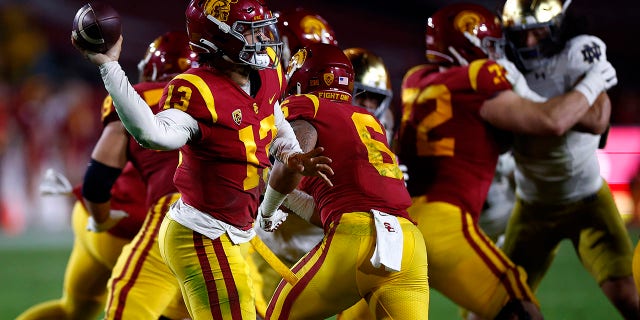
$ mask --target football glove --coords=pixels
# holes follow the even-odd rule
[[[286,219],[288,215],[287,213],[277,208],[274,213],[270,216],[264,216],[261,209],[259,209],[258,219],[260,228],[267,232],[272,232],[276,230]]]
[[[71,193],[73,188],[71,184],[67,178],[61,173],[49,167],[46,172],[39,185],[39,191],[41,195],[67,195]]]
[[[607,61],[600,61],[593,66],[586,74],[584,78],[573,88],[582,93],[587,99],[590,106],[592,105],[600,93],[609,89],[617,84],[617,77],[615,68]]]
[[[125,211],[119,210],[111,210],[109,216],[107,220],[101,223],[96,222],[93,216],[89,216],[87,226],[87,230],[93,232],[103,232],[110,229],[116,225],[119,221],[129,216]]]

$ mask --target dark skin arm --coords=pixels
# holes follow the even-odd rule
[[[127,161],[126,150],[128,144],[129,138],[125,129],[120,121],[112,121],[104,128],[102,133],[92,152],[91,157],[96,160],[108,166],[116,168],[124,168]],[[89,212],[94,218],[96,222],[101,223],[108,219],[110,212],[110,201],[102,203],[97,203],[84,199],[85,206]]]
[[[296,135],[298,141],[303,152],[311,152],[316,147],[317,141],[317,130],[307,121],[301,120],[297,120],[290,123]],[[319,227],[323,227],[318,210],[316,209],[309,222]],[[274,172],[288,169],[280,162],[276,162],[272,169],[272,178]],[[277,190],[273,183],[271,184],[272,180],[276,180],[275,182],[289,183],[290,186],[294,181],[279,181],[279,179],[270,179],[270,183],[273,188]],[[301,175],[297,175],[294,179],[297,179],[295,185],[296,187],[301,177]],[[279,174],[277,176],[290,176],[292,175]],[[286,211],[290,213],[292,211],[287,209]],[[294,190],[292,189],[286,193],[288,193]],[[332,170],[330,174],[333,174]]]
[[[318,156],[325,150],[321,147],[315,147],[317,140],[317,133],[311,124],[306,121],[298,120],[290,123],[295,132],[303,153],[294,155],[289,157],[287,166],[278,160],[272,168],[269,183],[272,188],[283,194],[288,194],[296,188],[303,175],[312,176],[320,176],[328,185],[333,186],[327,175],[333,175],[333,170],[329,167],[330,159],[326,157]],[[311,168],[317,168],[317,172],[312,172]]]

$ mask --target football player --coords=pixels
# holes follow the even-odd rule
[[[392,97],[393,97],[389,72],[382,58],[369,50],[362,48],[348,48],[343,51],[351,62],[354,68],[355,73],[354,84],[354,99],[353,103],[365,108],[381,121],[386,132],[388,142],[391,145],[394,133],[394,118],[393,111],[390,107]]]
[[[172,182],[173,173],[178,162],[178,152],[156,152],[141,148],[125,130],[114,108],[111,97],[104,99],[102,110],[103,131],[93,150],[83,185],[73,191],[78,198],[72,213],[73,228],[75,236],[74,246],[65,274],[64,295],[62,299],[44,303],[27,310],[18,319],[94,319],[101,313],[106,301],[107,283],[110,287],[107,309],[107,318],[117,318],[111,313],[120,312],[126,307],[128,314],[138,314],[141,318],[156,319],[161,315],[171,319],[180,319],[188,317],[176,280],[169,282],[171,291],[162,286],[157,287],[162,281],[145,282],[138,274],[146,274],[151,262],[163,264],[156,245],[157,228],[165,211],[162,205],[167,205],[176,198],[176,190]],[[134,88],[143,96],[147,105],[156,109],[164,86],[174,76],[188,69],[195,60],[195,55],[189,50],[187,37],[184,32],[168,32],[155,39],[149,46],[139,65],[140,81]],[[136,306],[134,297],[139,296],[139,291],[148,294]],[[138,312],[137,308],[158,310],[154,312]]]
[[[282,63],[285,71],[291,54],[302,48],[313,43],[324,43],[338,45],[333,29],[324,18],[315,12],[301,7],[278,13],[278,28],[283,44]],[[267,232],[256,226],[256,232],[262,240],[284,264],[290,267],[315,246],[324,237],[322,229],[303,220],[296,215],[292,215],[287,217],[287,222],[272,232]],[[259,272],[254,272],[254,286],[257,292],[256,299],[256,308],[259,315],[264,318],[268,301],[282,277],[279,273],[274,270],[257,252],[250,250],[249,259],[250,267]]]
[[[499,20],[492,12],[477,4],[458,3],[445,6],[436,11],[427,21],[426,34],[427,59],[431,65],[414,67],[404,77],[402,87],[403,111],[398,140],[399,158],[407,166],[410,178],[406,184],[414,202],[408,211],[422,232],[429,256],[429,284],[434,288],[462,307],[485,319],[542,319],[537,300],[526,282],[526,273],[504,255],[476,224],[493,177],[499,155],[509,146],[503,143],[503,130],[542,135],[558,135],[567,131],[587,113],[600,111],[590,107],[593,97],[616,83],[615,71],[611,65],[605,62],[598,64],[566,94],[543,102],[535,102],[520,95],[542,100],[530,92],[518,71],[510,64],[503,62],[510,70],[486,58],[497,59],[501,57],[504,41]],[[440,65],[440,72],[434,72],[433,64]]]
[[[625,319],[636,319],[640,317],[639,298],[633,281],[631,268],[632,248],[630,239],[607,184],[601,176],[596,152],[601,138],[599,134],[586,133],[580,124],[564,134],[553,137],[538,137],[530,135],[515,135],[514,150],[516,165],[517,198],[512,217],[508,226],[503,249],[508,256],[527,271],[529,284],[535,291],[553,260],[559,244],[564,238],[571,241],[580,260],[599,285],[604,293]],[[564,93],[594,67],[607,62],[606,45],[600,38],[575,30],[578,24],[566,20],[570,0],[507,0],[503,6],[502,19],[514,63],[521,69],[532,90],[542,96],[551,97]],[[594,115],[602,127],[608,126],[610,112]],[[611,103],[604,92],[591,99],[590,103]]]
[[[342,311],[364,298],[368,303],[370,312],[378,318],[411,319],[428,319],[429,290],[427,279],[427,260],[424,241],[406,211],[410,201],[396,157],[391,151],[381,124],[374,116],[363,108],[352,103],[354,71],[350,61],[337,46],[318,43],[299,50],[290,61],[287,75],[288,83],[282,107],[284,113],[291,122],[304,151],[322,146],[328,156],[334,160],[335,182],[331,188],[315,177],[304,177],[299,189],[314,198],[306,210],[295,210],[308,221],[318,208],[317,218],[325,231],[323,240],[293,266],[292,270],[300,280],[294,284],[281,281],[267,309],[266,319],[323,319]],[[279,170],[280,164],[275,164],[274,171]]]
[[[186,24],[191,49],[198,54],[199,67],[190,69],[173,78],[164,89],[159,104],[162,111],[154,114],[132,88],[118,62],[122,44],[122,38],[105,54],[81,50],[89,60],[98,66],[106,88],[113,98],[116,109],[126,129],[144,147],[157,150],[180,150],[181,158],[174,176],[174,183],[181,196],[170,208],[159,229],[158,242],[162,258],[179,284],[190,315],[193,319],[255,319],[254,291],[244,253],[255,234],[254,228],[262,187],[262,175],[270,165],[269,154],[285,164],[282,177],[272,172],[271,179],[281,178],[289,182],[267,190],[264,203],[282,201],[269,199],[291,192],[302,174],[321,177],[326,183],[331,184],[327,176],[332,174],[329,158],[320,156],[321,147],[303,154],[288,122],[284,118],[278,102],[284,82],[284,76],[278,67],[281,45],[276,27],[276,19],[262,1],[244,0],[221,3],[210,1],[191,0],[186,9]],[[277,226],[283,216],[263,214],[258,221],[265,226]]]

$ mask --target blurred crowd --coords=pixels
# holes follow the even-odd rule
[[[31,225],[46,226],[53,229],[68,228],[69,199],[43,199],[38,193],[38,182],[48,167],[65,173],[72,183],[80,182],[92,147],[96,140],[101,128],[96,108],[104,97],[104,89],[64,69],[66,63],[50,58],[56,54],[51,49],[43,27],[39,26],[24,7],[17,5],[5,5],[0,8],[0,175],[0,225],[5,234],[19,234]],[[79,60],[77,56],[68,58]]]

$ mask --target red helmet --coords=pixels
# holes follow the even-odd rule
[[[231,62],[249,65],[258,69],[267,68],[276,68],[282,46],[276,25],[277,20],[261,0],[191,0],[186,11],[187,32],[189,37],[192,50],[197,53],[210,54],[215,54]]]
[[[311,11],[299,7],[294,10],[289,12],[278,13],[278,26],[283,44],[283,61],[288,62],[292,54],[296,52],[300,49],[314,43],[322,43],[338,45],[333,29],[323,17]]]
[[[426,55],[429,62],[441,65],[466,65],[475,60],[487,58],[496,59],[502,57],[504,50],[504,40],[500,22],[497,16],[481,5],[469,3],[458,3],[445,6],[434,13],[428,20],[426,28]]]
[[[197,58],[196,54],[190,49],[187,35],[183,32],[172,31],[164,34],[158,37],[149,45],[144,57],[138,64],[138,68],[140,77],[140,81],[149,82],[167,80],[185,71],[196,64]]]
[[[354,71],[351,63],[342,50],[332,44],[314,43],[296,52],[289,62],[286,76],[288,80],[288,84],[285,92],[285,96],[296,94],[313,94],[321,98],[325,98],[336,101],[348,103],[352,102],[352,94],[354,87]]]

